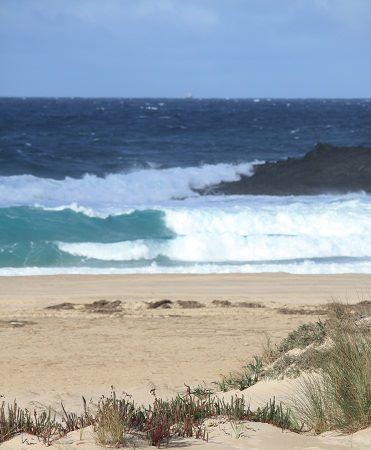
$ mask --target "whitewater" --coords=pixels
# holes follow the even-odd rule
[[[94,175],[85,175],[80,179],[66,178],[62,180],[40,178],[30,175],[0,177],[0,223],[2,231],[0,242],[0,275],[67,273],[240,273],[263,272],[318,273],[369,272],[371,268],[371,196],[360,193],[344,195],[298,196],[203,196],[198,193],[199,189],[225,181],[237,181],[241,175],[251,176],[257,162],[236,164],[221,164],[182,168],[134,170],[101,178]]]

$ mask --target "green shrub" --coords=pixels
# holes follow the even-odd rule
[[[313,343],[320,344],[324,342],[326,335],[326,327],[324,322],[320,321],[313,323],[306,323],[301,325],[295,330],[289,334],[286,338],[282,340],[278,347],[278,352],[282,354],[295,348],[305,349],[309,345]]]

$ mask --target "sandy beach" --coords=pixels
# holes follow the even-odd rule
[[[115,385],[116,389],[145,394],[154,386],[166,393],[181,390],[184,382],[193,385],[213,382],[220,375],[237,369],[255,354],[260,352],[267,333],[276,342],[299,324],[320,317],[315,312],[334,299],[355,303],[371,294],[371,275],[300,276],[280,274],[264,275],[181,275],[4,277],[0,278],[0,331],[2,344],[0,349],[1,393],[25,401],[55,402],[62,399],[72,406],[79,404],[81,394],[95,396]],[[85,306],[102,299],[122,301],[120,310],[98,312]],[[171,308],[148,308],[149,303],[165,299],[172,301]],[[64,302],[71,302],[75,309],[47,309]],[[308,307],[314,314],[301,314]]]
[[[283,274],[259,275],[169,275],[127,276],[60,276],[0,277],[0,370],[2,375],[0,392],[8,402],[15,398],[23,405],[41,407],[48,404],[58,409],[61,400],[69,409],[81,409],[81,395],[94,399],[114,386],[117,391],[133,394],[138,402],[150,402],[150,389],[156,388],[158,395],[166,397],[184,390],[184,383],[194,386],[204,383],[208,386],[222,374],[237,370],[256,354],[260,353],[267,334],[276,343],[301,323],[317,320],[323,315],[325,306],[334,299],[349,302],[357,302],[371,295],[371,275],[300,276]],[[279,386],[266,384],[259,391],[258,397],[265,401],[272,395],[279,395]],[[271,446],[253,448],[276,448],[275,431],[263,424],[258,426],[271,436]],[[309,437],[296,437],[292,448],[303,448],[306,441],[310,447],[313,443]],[[217,448],[237,448],[220,439],[220,429]],[[319,448],[338,448],[339,441],[327,445]],[[2,444],[7,448],[11,448],[12,442]],[[86,446],[93,445],[88,439]],[[343,438],[341,446],[347,445]]]
[[[0,306],[2,313],[10,309],[23,310],[34,308],[40,309],[60,301],[68,301],[87,302],[103,298],[110,299],[120,298],[124,302],[157,300],[167,298],[185,300],[191,299],[209,302],[215,299],[222,299],[238,301],[247,300],[262,302],[266,305],[318,305],[336,299],[355,301],[371,292],[371,275],[355,274],[313,275],[296,275],[280,273],[271,273],[267,274],[248,274],[172,275],[160,274],[138,275],[73,275],[0,277]]]

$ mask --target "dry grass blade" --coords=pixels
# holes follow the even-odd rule
[[[124,434],[124,425],[121,419],[119,412],[115,408],[105,405],[100,411],[97,417],[96,423],[94,427],[97,442],[102,445],[108,445],[113,446],[118,448],[125,443]]]

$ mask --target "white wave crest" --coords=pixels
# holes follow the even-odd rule
[[[40,178],[30,175],[23,175],[4,177],[0,177],[0,207],[23,205],[32,206],[36,204],[51,207],[69,204],[76,204],[86,207],[94,207],[104,205],[118,206],[163,201],[175,198],[183,198],[198,195],[193,191],[225,181],[238,181],[242,175],[250,176],[253,172],[254,163],[228,164],[221,163],[214,165],[208,164],[198,167],[159,169],[148,169],[118,174],[110,174],[103,178],[88,174],[80,179],[67,178],[59,180]]]
[[[233,234],[239,236],[261,236],[272,235],[303,236],[340,238],[356,236],[371,237],[371,196],[362,196],[356,197],[298,197],[283,197],[277,198],[251,197],[230,202],[221,203],[215,206],[209,204],[202,207],[188,207],[164,208],[166,226],[178,235],[190,235],[196,233],[212,233],[216,235]]]
[[[310,258],[371,258],[371,196],[360,196],[345,198],[330,197],[314,198],[264,198],[252,197],[243,199],[222,200],[216,205],[203,199],[187,206],[180,206],[160,208],[164,215],[165,226],[174,233],[174,239],[162,240],[147,239],[106,244],[98,243],[59,243],[59,248],[63,251],[80,257],[108,261],[121,261],[154,260],[162,256],[177,262],[212,263],[278,261]]]
[[[328,262],[319,264],[312,261],[302,261],[297,263],[265,264],[257,265],[247,264],[236,266],[235,265],[197,264],[189,266],[166,267],[153,263],[145,267],[133,268],[101,268],[79,267],[34,267],[16,268],[8,267],[0,269],[0,276],[28,276],[47,275],[70,274],[133,274],[213,274],[240,273],[274,273],[311,274],[337,274],[360,273],[368,274],[371,273],[371,262],[358,262],[346,263]]]
[[[102,243],[59,243],[58,247],[63,251],[79,257],[108,261],[153,260],[161,256],[166,257],[173,261],[186,262],[242,262],[277,261],[308,258],[365,257],[371,256],[371,236],[366,239],[362,236],[351,239],[323,238],[300,236],[254,236],[244,237],[231,234],[218,235],[212,234],[196,234],[180,237],[162,242],[140,240],[140,241],[123,242],[106,244]]]
[[[108,205],[102,209],[95,209],[78,205],[75,201],[72,203],[67,205],[63,205],[52,207],[46,207],[39,204],[35,204],[34,206],[41,209],[45,211],[59,211],[70,210],[84,215],[91,218],[97,217],[98,218],[106,218],[110,216],[121,215],[127,215],[133,213],[135,210],[135,208],[127,208],[118,210],[114,208],[114,209]]]

